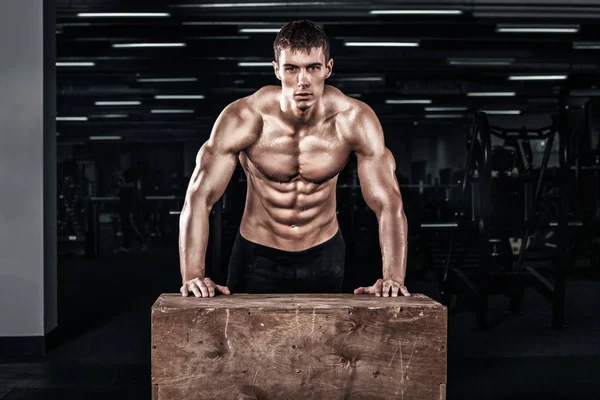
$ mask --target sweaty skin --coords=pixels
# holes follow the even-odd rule
[[[371,293],[377,295],[409,294],[404,286],[406,257],[407,224],[395,171],[394,156],[385,146],[382,128],[373,110],[363,102],[344,95],[339,89],[323,84],[331,71],[321,60],[325,58],[318,49],[308,54],[300,52],[283,52],[275,71],[283,86],[267,86],[227,106],[217,119],[209,139],[199,151],[180,218],[180,257],[184,297],[191,291],[197,296],[214,296],[214,289],[229,295],[228,288],[216,284],[204,276],[209,213],[212,207],[223,194],[239,160],[247,178],[247,196],[239,232],[247,240],[267,246],[288,251],[300,251],[318,245],[333,237],[338,229],[336,210],[336,186],[339,174],[354,152],[358,162],[358,175],[364,200],[378,218],[384,277],[370,287],[358,288],[355,293]],[[318,63],[320,72],[313,68]]]

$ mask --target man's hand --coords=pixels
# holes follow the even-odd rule
[[[215,297],[215,289],[219,292],[226,295],[231,295],[230,290],[225,286],[218,285],[213,282],[210,278],[207,277],[203,278],[196,278],[185,282],[180,289],[182,296],[187,297],[191,292],[197,297]]]
[[[410,296],[410,294],[405,286],[399,282],[392,279],[378,279],[375,284],[369,287],[360,287],[355,289],[354,294],[374,294],[378,297],[389,297],[390,290],[391,288],[391,297],[398,297],[399,292],[405,296]]]

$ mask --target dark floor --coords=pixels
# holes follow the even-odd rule
[[[26,360],[0,359],[0,400],[81,398],[86,400],[103,399],[150,399],[150,307],[161,293],[179,291],[179,272],[176,254],[158,254],[152,250],[148,253],[92,260],[80,258],[61,259],[59,265],[59,310],[60,344],[45,357]],[[546,328],[551,320],[551,307],[535,292],[527,290],[521,314],[516,316],[504,314],[507,303],[503,297],[494,297],[490,303],[490,317],[495,323],[491,329],[477,330],[472,312],[451,310],[449,324],[448,399],[572,399],[591,399],[600,397],[600,280],[582,279],[568,281],[567,328],[562,330]],[[408,286],[413,293],[423,293],[435,299],[439,298],[437,283],[426,279],[409,281]]]

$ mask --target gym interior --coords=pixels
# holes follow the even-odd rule
[[[596,1],[385,1],[284,1],[262,2],[183,0],[133,2],[129,0],[5,0],[1,6],[0,177],[0,399],[152,399],[151,308],[161,293],[179,293],[181,282],[178,245],[180,215],[198,152],[224,107],[266,85],[280,85],[273,72],[273,40],[281,26],[292,20],[307,19],[319,24],[329,36],[334,69],[326,83],[369,105],[381,121],[387,146],[395,157],[397,177],[409,226],[406,287],[447,307],[447,399],[594,398],[600,389],[600,111],[600,4]],[[378,220],[363,198],[354,155],[337,179],[337,217],[346,245],[345,293],[382,277]],[[211,210],[205,274],[222,285],[246,200],[246,176],[239,163],[226,191]]]

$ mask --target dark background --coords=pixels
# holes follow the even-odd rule
[[[409,224],[409,258],[406,285],[412,293],[423,293],[449,306],[448,398],[594,398],[600,381],[598,288],[600,240],[596,223],[600,215],[598,167],[600,163],[598,86],[600,75],[600,4],[596,1],[437,1],[273,2],[258,8],[236,2],[170,1],[56,0],[57,62],[94,62],[90,67],[57,66],[57,125],[59,326],[55,347],[44,357],[0,356],[0,399],[46,399],[86,393],[87,397],[148,398],[150,394],[149,308],[160,293],[179,291],[180,281],[177,245],[179,214],[197,151],[208,138],[215,119],[227,104],[266,85],[279,85],[271,66],[242,67],[238,62],[272,62],[274,33],[242,33],[243,28],[277,28],[294,19],[310,19],[322,25],[329,37],[335,67],[328,83],[372,106],[382,122],[387,146],[393,151]],[[345,291],[373,283],[382,273],[376,218],[361,196],[354,157],[339,178],[338,215],[348,249]],[[245,199],[245,175],[238,167],[224,196],[212,211],[207,274],[223,284],[232,243],[238,228]],[[130,249],[124,249],[121,190],[124,170],[135,166],[140,189],[132,215],[143,240],[134,240]],[[482,178],[481,151],[473,151],[474,162],[469,164],[469,145],[474,126],[479,126],[474,141],[480,142],[481,121],[488,121],[494,132],[525,133],[519,139],[491,135],[490,166],[494,179]],[[159,18],[91,18],[77,15],[92,12],[165,12],[170,16]],[[506,24],[575,30],[568,33],[502,33],[496,29]],[[459,10],[453,15],[378,15],[369,11],[380,10]],[[348,47],[345,42],[417,41],[419,47]],[[117,48],[114,44],[183,42],[184,48]],[[510,75],[564,75],[565,79],[511,80]],[[135,105],[97,106],[98,101],[140,102]],[[389,100],[427,100],[427,104],[389,104]],[[160,95],[204,96],[192,99],[159,99]],[[517,239],[526,244],[519,264]],[[65,121],[63,117],[87,117],[86,121]],[[530,201],[539,187],[537,203]],[[81,303],[81,295],[94,300]]]

